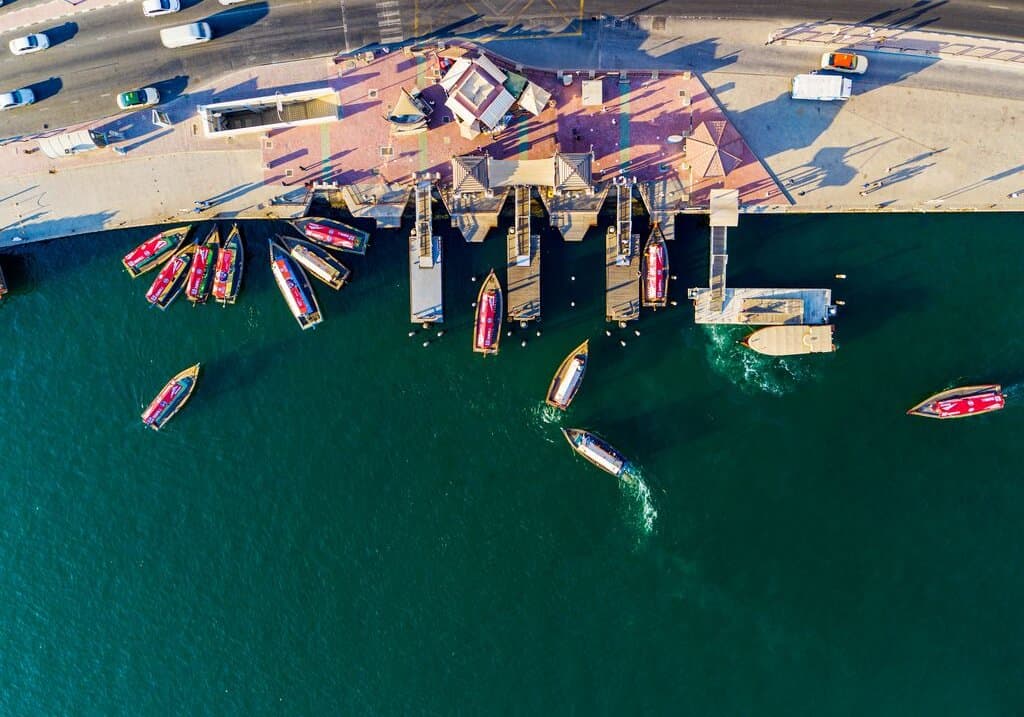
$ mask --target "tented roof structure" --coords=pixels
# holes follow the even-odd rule
[[[427,117],[429,113],[429,105],[425,105],[422,100],[413,97],[408,91],[403,88],[394,108],[389,113],[386,119],[391,123],[392,133],[405,134],[427,130]]]
[[[503,86],[506,79],[505,74],[484,55],[470,60],[463,58],[457,60],[442,79],[441,83],[448,95],[445,105],[455,114],[457,119],[473,131],[473,122],[479,122],[480,129],[491,129],[497,126],[516,100]]]
[[[548,91],[530,81],[526,86],[518,99],[518,104],[525,110],[535,116],[540,114],[546,107],[551,95]]]
[[[488,169],[491,187],[522,185],[537,186],[552,186],[554,179],[553,165],[551,159],[515,160],[498,160],[490,159]]]
[[[558,153],[555,158],[555,191],[574,191],[591,189],[592,173],[592,153]]]
[[[456,193],[476,193],[485,192],[489,186],[487,157],[482,155],[460,155],[452,158],[452,191]]]
[[[711,177],[723,177],[743,163],[744,146],[742,138],[732,125],[724,120],[703,121],[686,141],[686,150],[687,160],[692,168],[694,176],[700,179]]]

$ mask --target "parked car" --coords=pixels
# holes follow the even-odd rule
[[[246,0],[219,0],[219,3],[226,6],[238,3],[248,1]]]
[[[868,69],[868,59],[866,56],[849,53],[845,53],[839,52],[833,53],[825,52],[821,58],[821,69],[858,74],[863,74]]]
[[[35,33],[26,36],[15,38],[9,42],[9,49],[15,55],[22,55],[29,54],[47,49],[49,45],[48,37],[43,33]]]
[[[179,12],[181,9],[180,0],[144,0],[142,4],[143,13],[145,17],[154,17]]]
[[[34,94],[30,89],[24,88],[10,92],[0,93],[0,111],[29,105],[35,102]]]
[[[158,90],[152,87],[148,87],[137,90],[123,92],[117,95],[117,105],[122,110],[138,109],[158,104],[160,100],[160,96]]]

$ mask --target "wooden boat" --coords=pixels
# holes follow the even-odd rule
[[[745,338],[740,343],[754,351],[769,356],[784,356],[831,352],[835,350],[832,338],[834,327],[828,324],[823,325],[779,325],[763,327],[755,331]]]
[[[234,304],[237,298],[243,273],[244,259],[243,246],[239,229],[237,224],[233,224],[231,230],[217,254],[212,291],[214,298],[223,305]]]
[[[652,232],[644,251],[643,258],[643,306],[660,308],[666,306],[669,272],[669,264],[667,246],[663,233],[656,227]]]
[[[141,415],[144,424],[157,431],[181,409],[191,396],[196,386],[200,365],[197,363],[174,376],[163,388]]]
[[[933,395],[908,410],[906,414],[938,419],[959,418],[978,415],[1002,409],[1005,404],[1005,397],[999,384],[988,384],[953,388]]]
[[[629,464],[625,457],[603,439],[594,433],[580,429],[568,429],[563,428],[562,432],[565,438],[576,452],[594,465],[616,477],[624,477]]]
[[[348,279],[351,271],[339,261],[326,249],[313,243],[294,238],[279,235],[278,238],[288,250],[291,256],[309,272],[312,276],[335,290],[340,289]]]
[[[366,251],[369,237],[368,233],[340,222],[320,217],[308,217],[292,221],[293,226],[306,238],[313,242],[332,249],[364,255]]]
[[[196,246],[196,250],[188,276],[185,293],[187,299],[194,304],[205,303],[209,296],[215,267],[217,252],[219,245],[219,231],[215,225],[204,240]]]
[[[122,263],[132,278],[136,278],[142,274],[156,267],[167,258],[176,252],[189,232],[191,225],[180,227],[159,233],[141,244],[134,249],[122,259]]]
[[[179,294],[184,286],[188,275],[188,270],[196,250],[196,244],[190,244],[179,251],[159,272],[146,295],[147,301],[163,310],[167,308]]]
[[[503,310],[503,297],[500,283],[493,269],[492,269],[482,284],[478,296],[473,338],[473,350],[484,355],[496,355],[499,350]]]
[[[579,389],[582,383],[588,360],[589,340],[586,340],[573,350],[563,361],[556,372],[549,387],[545,401],[549,405],[562,410],[567,410]]]
[[[1,267],[0,270],[0,300],[6,294],[8,293],[8,287]]]
[[[293,315],[303,330],[313,327],[323,320],[314,293],[302,268],[293,262],[283,248],[270,239],[270,255],[271,267],[275,280]]]

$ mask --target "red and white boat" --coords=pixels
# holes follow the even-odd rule
[[[482,284],[477,301],[473,340],[473,350],[484,355],[494,355],[498,353],[500,341],[503,309],[503,296],[500,283],[493,269]]]
[[[907,411],[908,415],[913,415],[938,419],[961,418],[1001,410],[1005,404],[1005,397],[999,384],[989,384],[954,388],[935,394]]]
[[[176,251],[184,240],[190,229],[190,225],[159,233],[141,244],[134,249],[122,259],[122,264],[132,277],[135,278],[157,266]]]
[[[659,228],[655,226],[645,248],[643,258],[643,305],[649,307],[664,307],[667,303],[667,293],[669,270],[667,244],[662,233]]]
[[[183,288],[191,261],[196,249],[195,245],[191,244],[179,251],[171,260],[167,262],[157,275],[146,295],[147,301],[163,310],[171,304]]]
[[[210,294],[214,274],[217,251],[219,247],[219,232],[215,226],[203,242],[197,245],[188,277],[185,293],[187,298],[193,305],[206,302]]]
[[[291,260],[287,252],[274,241],[269,240],[270,252],[271,270],[280,291],[294,317],[303,330],[316,326],[322,319],[315,295],[303,270]]]
[[[334,220],[318,217],[308,217],[291,222],[307,239],[329,248],[359,254],[365,254],[369,237],[368,233]]]

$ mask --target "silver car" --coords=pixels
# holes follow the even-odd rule
[[[15,38],[9,42],[9,49],[15,55],[22,55],[29,54],[47,49],[49,45],[48,37],[43,33],[35,33],[26,36]]]
[[[0,111],[12,109],[29,105],[35,102],[34,94],[30,89],[24,88],[10,92],[0,93]]]

